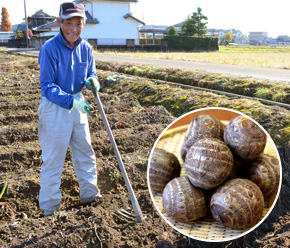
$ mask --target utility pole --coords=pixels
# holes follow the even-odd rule
[[[29,37],[28,24],[26,12],[26,0],[24,0],[24,4],[25,16],[26,32],[26,42],[27,48],[29,48],[29,44],[28,41]]]

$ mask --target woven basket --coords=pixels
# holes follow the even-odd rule
[[[169,217],[164,213],[162,199],[162,193],[151,191],[151,195],[153,199],[153,201],[159,212],[168,223],[179,232],[192,238],[198,239],[204,241],[222,241],[231,240],[239,237],[245,234],[253,229],[253,227],[245,229],[234,229],[228,228],[219,223],[210,216],[205,217],[189,223],[185,223],[179,222]],[[156,147],[167,151],[173,153],[178,159],[181,165],[181,176],[186,176],[185,166],[180,154],[181,147],[183,143],[185,135],[189,125],[182,125],[184,126],[177,127],[164,132],[162,136],[156,145]],[[261,220],[265,217],[271,208],[275,200],[276,196],[275,194],[270,197],[265,197],[265,201],[263,214]],[[272,141],[268,137],[264,153],[274,156],[274,157],[278,157],[275,147]],[[229,121],[221,121],[226,125]]]

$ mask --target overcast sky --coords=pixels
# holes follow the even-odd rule
[[[177,1],[161,0],[140,0],[136,3],[131,3],[131,11],[135,17],[143,21],[148,25],[152,24],[159,25],[173,25],[184,21],[192,12],[196,12],[198,6],[202,8],[202,13],[208,17],[208,28],[225,29],[229,29],[234,28],[240,30],[247,35],[251,31],[261,31],[268,32],[269,36],[276,38],[279,35],[286,35],[290,36],[290,16],[289,12],[290,0],[277,0],[273,1],[255,0],[245,0],[241,1],[225,0],[181,0]],[[67,2],[62,0],[26,0],[27,15],[30,16],[40,9],[50,15],[58,16],[59,6],[62,2]],[[22,22],[24,17],[24,0],[0,0],[0,7],[7,7],[11,24],[17,24]]]

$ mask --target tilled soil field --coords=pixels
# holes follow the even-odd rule
[[[147,186],[147,162],[153,144],[164,128],[178,116],[190,110],[206,106],[214,106],[218,103],[230,107],[234,102],[230,99],[210,94],[203,97],[198,94],[194,102],[191,96],[192,92],[174,91],[176,96],[188,96],[181,99],[166,99],[167,85],[160,87],[158,82],[148,82],[144,79],[123,75],[115,82],[106,80],[107,76],[116,74],[112,72],[98,71],[102,87],[100,96],[129,177],[143,213],[147,218],[141,223],[134,224],[134,219],[127,219],[116,213],[119,209],[131,207],[130,198],[102,120],[97,111],[97,117],[89,118],[92,142],[97,157],[98,181],[103,197],[98,201],[88,205],[81,205],[79,201],[79,192],[77,180],[72,167],[70,150],[68,150],[62,178],[62,196],[61,211],[52,216],[44,218],[38,206],[39,176],[41,161],[41,151],[38,141],[38,117],[37,110],[40,98],[39,73],[35,57],[30,59],[10,55],[0,54],[0,95],[1,99],[0,132],[0,183],[7,181],[8,187],[0,201],[0,247],[289,247],[290,209],[289,198],[290,188],[289,147],[279,142],[279,135],[274,133],[274,141],[278,143],[283,165],[283,184],[278,202],[267,220],[251,233],[237,240],[220,243],[207,243],[187,238],[174,230],[159,216],[152,203]],[[244,101],[236,104],[247,106],[241,109],[254,117],[257,121],[262,120],[267,131],[273,130],[276,123],[272,116],[268,122],[265,116],[275,113],[275,120],[279,117],[288,120],[288,111],[281,108],[272,109],[268,106],[258,106],[263,115],[252,113],[254,102],[249,105]],[[90,92],[84,91],[85,99],[94,106],[94,98]],[[287,124],[283,125],[283,131],[287,130]],[[204,104],[200,104],[197,99],[203,100]]]

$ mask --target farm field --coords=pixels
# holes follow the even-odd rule
[[[280,47],[238,46],[220,46],[219,51],[213,52],[138,52],[140,51],[134,52],[106,51],[100,51],[105,54],[136,57],[153,58],[188,61],[201,62],[224,64],[238,65],[242,65],[260,67],[270,68],[285,69],[290,69],[290,47]]]
[[[97,117],[89,118],[92,142],[97,157],[98,183],[103,196],[101,200],[88,205],[80,205],[78,194],[78,184],[72,167],[70,150],[68,151],[62,178],[62,196],[61,211],[44,219],[38,205],[39,177],[41,161],[41,150],[38,142],[37,127],[38,119],[37,110],[40,96],[39,71],[36,58],[27,58],[0,53],[0,106],[1,110],[0,121],[0,182],[7,181],[8,187],[0,201],[0,247],[167,247],[206,247],[289,247],[290,194],[290,150],[288,145],[290,132],[290,110],[277,106],[265,105],[255,100],[237,99],[208,92],[185,89],[160,80],[123,74],[110,69],[97,71],[101,87],[100,96],[129,177],[143,213],[147,217],[144,222],[133,224],[134,219],[129,220],[114,214],[117,210],[131,206],[130,199],[109,139],[99,113],[96,111]],[[166,126],[179,116],[195,109],[215,106],[231,108],[247,114],[260,123],[269,133],[277,145],[282,160],[283,172],[283,183],[280,196],[275,208],[266,220],[253,232],[237,240],[219,243],[208,243],[190,239],[178,233],[163,220],[154,208],[147,186],[147,166],[149,154],[156,139]],[[85,90],[83,93],[87,101],[96,107],[92,94]],[[110,81],[106,77],[119,74],[117,81]]]
[[[242,77],[244,78],[231,76],[223,74],[212,73],[196,70],[189,70],[170,67],[162,67],[147,65],[142,65],[134,63],[96,60],[96,67],[100,69],[118,72],[146,78],[161,80],[177,83],[181,85],[198,87],[199,88],[211,89],[217,91],[233,93],[242,96],[248,96],[248,97],[266,100],[288,104],[290,103],[290,86],[288,82],[273,81],[261,79],[257,79]]]

